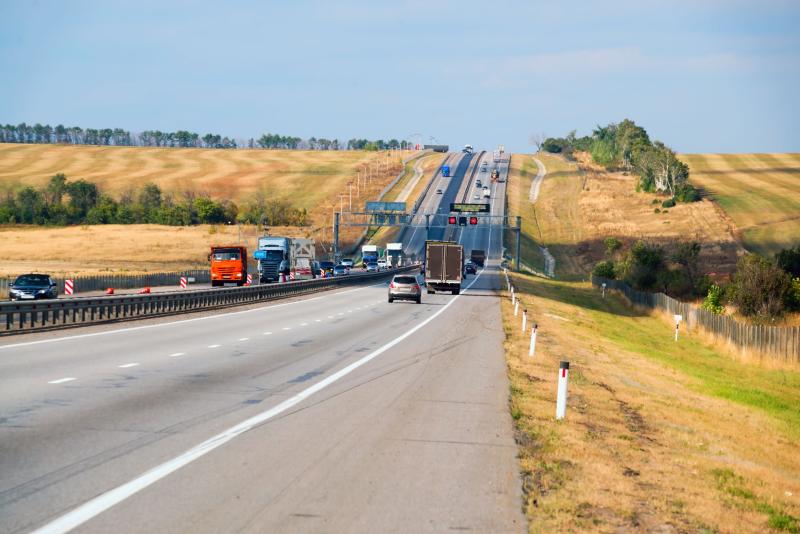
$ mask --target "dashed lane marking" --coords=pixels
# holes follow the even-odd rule
[[[128,363],[117,366],[120,368],[128,368],[138,366],[141,364],[134,362],[130,363]]]
[[[266,336],[268,335],[272,335],[272,332],[265,332],[262,334]]]
[[[211,344],[213,345],[209,345],[208,348],[217,348],[221,346],[220,344]]]
[[[185,353],[183,352],[178,352],[171,354],[168,356],[173,357],[177,357],[185,355]]]
[[[238,341],[247,341],[251,338],[245,337],[241,338],[240,337]]]

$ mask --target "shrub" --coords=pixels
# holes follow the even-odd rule
[[[664,267],[664,251],[659,247],[648,244],[642,241],[638,241],[627,253],[616,269],[617,275],[624,279],[628,284],[637,289],[644,290],[652,289],[658,281],[658,274]]]
[[[724,310],[724,300],[725,292],[723,288],[716,284],[712,284],[708,289],[708,293],[700,307],[716,315],[722,314]]]
[[[676,204],[675,199],[674,201],[673,197],[662,202],[661,205],[664,208],[670,208],[675,206]]]
[[[598,277],[610,279],[615,279],[615,274],[614,263],[610,261],[601,261],[596,264],[593,270],[593,275]]]
[[[605,252],[606,256],[611,256],[618,250],[622,247],[622,242],[615,237],[612,236],[605,238],[604,242],[605,248]]]
[[[792,300],[792,281],[789,275],[771,261],[767,259],[754,254],[747,254],[739,260],[734,278],[732,301],[738,308],[741,315],[763,319],[773,319],[782,315]]]
[[[675,196],[674,198],[678,201],[687,203],[691,202],[695,202],[700,200],[700,195],[696,188],[688,183],[684,183],[676,186]]]
[[[659,208],[655,208],[654,211],[654,213],[660,213],[661,211]]]
[[[775,257],[777,265],[793,277],[800,277],[800,245],[798,245],[793,248],[785,249],[778,253]]]

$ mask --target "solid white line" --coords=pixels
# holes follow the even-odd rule
[[[178,357],[186,354],[183,352],[178,352],[168,355],[171,357]]]
[[[309,324],[307,323],[301,323],[300,327],[301,326],[306,326]]]
[[[383,286],[385,284],[373,284],[371,285],[327,294],[291,302],[276,304],[245,310],[226,312],[208,316],[156,324],[133,327],[107,331],[83,334],[26,342],[17,343],[5,345],[0,345],[0,350],[12,348],[65,341],[76,339],[114,334],[181,324],[212,319],[218,319],[223,316],[235,315],[267,310],[287,306],[305,303],[317,300],[371,288]]]
[[[221,346],[220,344],[211,344],[213,345],[209,345],[208,348],[217,348]]]
[[[141,364],[133,362],[135,363],[130,363],[124,364],[117,366],[120,368],[128,368],[138,366]]]
[[[291,327],[283,327],[282,330],[286,331],[291,330]]]
[[[262,334],[266,336],[268,335],[272,335],[272,332],[265,332]]]
[[[334,317],[333,315],[329,315],[328,318],[329,319],[333,319]]]
[[[322,322],[322,320],[320,319],[316,319],[315,322]]]
[[[49,381],[48,384],[59,384],[76,380],[76,378],[72,377],[65,377],[67,378],[56,379],[58,380]]]
[[[176,457],[163,463],[132,480],[102,494],[36,530],[36,534],[45,534],[65,533],[86,522],[163,478],[223,445],[242,434],[288,410],[318,392],[341,379],[401,342],[434,320],[452,305],[460,297],[457,295],[435,313],[405,333],[367,355],[343,368],[275,406],[232,427],[196,446]],[[483,272],[483,268],[465,290],[469,290]]]
[[[244,338],[239,338],[238,342],[239,341],[247,341],[250,339],[247,337],[242,337]]]

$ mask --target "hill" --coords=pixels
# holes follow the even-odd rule
[[[679,157],[689,165],[691,171],[690,180],[693,184],[702,188],[725,212],[735,224],[737,234],[748,250],[768,256],[800,243],[800,154],[686,154]]]

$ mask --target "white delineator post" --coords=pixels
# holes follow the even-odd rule
[[[604,282],[603,284],[602,282],[602,297],[605,298],[606,290],[606,286],[608,285]]]
[[[679,325],[682,320],[682,315],[681,315],[675,314],[677,315],[674,315],[676,325],[675,328],[675,341],[678,341]]]
[[[567,388],[569,369],[569,361],[560,361],[557,396],[556,419],[559,420],[565,418],[566,414],[567,394]]]
[[[535,353],[536,339],[538,324],[534,324],[534,325],[531,332],[531,336],[529,348],[529,357],[533,357]]]
[[[522,320],[521,329],[523,333],[523,335],[526,330],[527,320],[527,310],[523,310]]]
[[[515,317],[518,316],[519,303],[519,299],[515,299],[514,315]]]
[[[74,293],[74,281],[71,279],[66,279],[64,282],[64,291],[65,295],[73,295]]]

